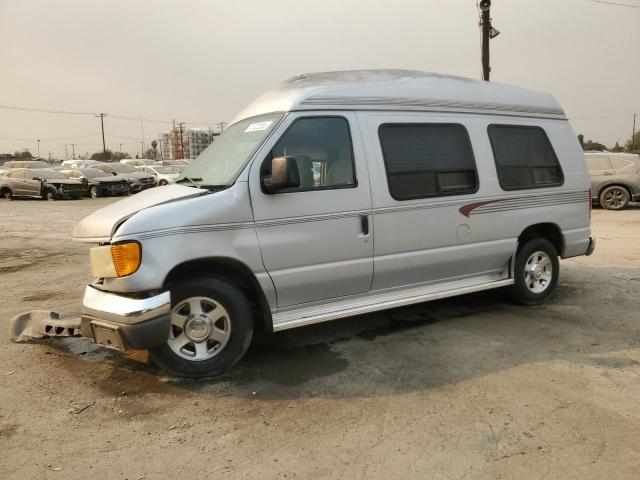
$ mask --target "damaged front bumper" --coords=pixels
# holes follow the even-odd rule
[[[148,349],[162,344],[168,339],[170,327],[170,292],[165,292],[144,298],[136,298],[129,296],[102,291],[90,285],[86,287],[83,303],[80,329],[83,336],[93,338],[97,344],[110,348],[122,351]]]

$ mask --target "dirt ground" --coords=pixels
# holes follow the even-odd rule
[[[88,245],[70,243],[71,227],[82,217],[113,199],[60,202],[0,201],[0,479],[207,479],[222,476],[233,479],[399,478],[460,479],[640,479],[640,207],[620,212],[593,210],[593,231],[599,242],[594,256],[564,261],[556,296],[543,307],[526,308],[508,304],[499,292],[487,292],[347,319],[270,336],[253,345],[242,364],[220,379],[190,382],[167,377],[154,368],[92,346],[86,339],[49,340],[38,344],[11,344],[6,323],[15,314],[37,308],[53,309],[67,315],[79,315],[82,291],[88,279]]]

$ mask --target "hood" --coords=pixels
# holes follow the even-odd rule
[[[47,179],[45,177],[45,182],[51,184],[66,184],[77,185],[83,183],[78,180],[74,179],[61,179],[57,178]]]
[[[124,174],[122,175],[130,178],[135,179],[152,178],[152,175],[142,172],[133,172]]]
[[[120,183],[126,181],[126,180],[123,176],[119,175],[115,176],[111,176],[105,175],[106,176],[96,177],[89,179],[89,182],[115,183]]]
[[[80,221],[73,230],[73,241],[99,243],[109,241],[120,224],[141,210],[154,206],[183,199],[196,197],[208,193],[208,190],[175,184],[166,187],[147,190],[97,210]]]

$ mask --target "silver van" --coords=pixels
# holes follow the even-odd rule
[[[585,154],[591,178],[591,187],[593,200],[603,208],[610,210],[620,210],[626,208],[629,202],[640,201],[640,156],[636,154],[604,152],[586,152]]]
[[[120,350],[149,349],[155,363],[174,374],[193,377],[215,375],[236,363],[248,349],[254,330],[279,331],[354,315],[504,286],[515,300],[526,305],[540,304],[552,295],[559,275],[559,259],[591,254],[589,174],[580,145],[560,106],[551,95],[485,82],[412,71],[381,71],[322,72],[297,76],[257,99],[169,186],[146,191],[103,208],[83,219],[74,230],[74,240],[99,244],[89,252],[94,282],[85,288],[81,332],[101,345]]]

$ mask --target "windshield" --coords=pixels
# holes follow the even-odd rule
[[[249,159],[252,154],[272,130],[281,118],[283,114],[271,114],[244,120],[236,123],[227,129],[208,146],[183,172],[178,182],[182,179],[191,179],[202,185],[229,185]]]
[[[81,169],[79,170],[85,177],[90,178],[94,178],[106,176],[104,172],[96,169]]]
[[[34,170],[35,176],[45,179],[65,179],[65,180],[69,177],[67,177],[63,174],[59,172],[51,170],[44,170],[46,171],[38,170]]]
[[[171,167],[154,167],[154,170],[159,174],[172,174],[179,173],[179,171]]]
[[[139,171],[135,169],[135,168],[128,165],[122,164],[114,164],[110,165],[113,169],[114,170],[119,173],[131,173]]]
[[[28,168],[36,169],[43,168],[48,168],[51,166],[50,165],[44,162],[36,161],[30,161],[24,165]]]

